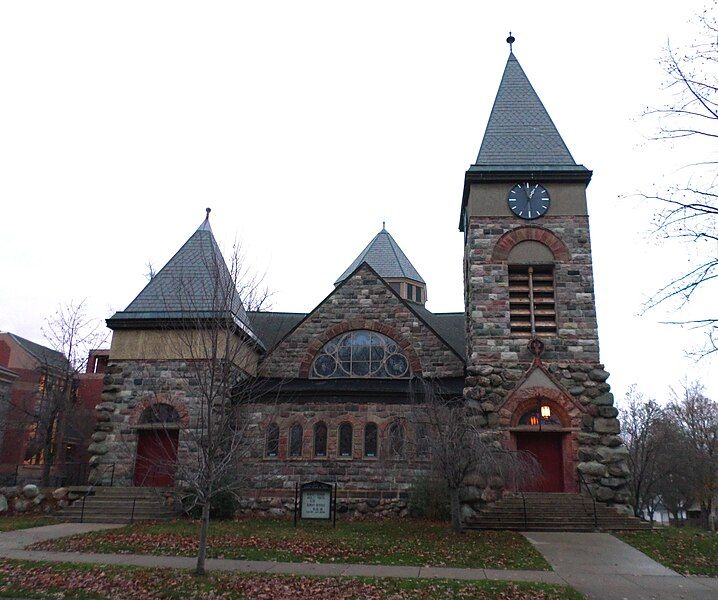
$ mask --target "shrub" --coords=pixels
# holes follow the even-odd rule
[[[411,516],[424,517],[437,520],[448,520],[450,517],[450,499],[448,490],[444,481],[434,476],[428,475],[420,478],[415,481],[410,492],[409,499],[409,508]]]
[[[213,497],[210,503],[210,519],[217,520],[225,520],[233,518],[237,509],[238,505],[236,498],[232,492],[228,491],[223,491]],[[201,519],[202,507],[196,503],[194,496],[188,496],[183,499],[183,504],[186,514],[192,518]]]

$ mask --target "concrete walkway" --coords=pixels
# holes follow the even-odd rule
[[[407,566],[392,566],[357,564],[300,563],[292,562],[256,561],[218,559],[207,559],[206,565],[208,570],[278,574],[415,578],[440,578],[466,580],[502,580],[539,582],[557,584],[566,583],[555,572],[543,571],[475,569]],[[94,531],[99,531],[124,526],[120,525],[66,523],[29,529],[0,533],[0,558],[111,565],[124,565],[157,568],[193,569],[195,565],[195,559],[190,557],[118,554],[36,551],[24,550],[26,546],[39,542]]]
[[[661,565],[636,549],[609,534],[599,533],[533,532],[523,534],[546,558],[560,577],[567,583],[583,593],[590,599],[608,600],[717,599],[718,595],[718,579],[702,577],[685,577]]]

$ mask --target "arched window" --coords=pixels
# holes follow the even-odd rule
[[[389,459],[403,459],[405,456],[405,439],[403,426],[399,422],[395,422],[390,425],[388,432],[388,443]]]
[[[140,417],[139,422],[141,424],[156,424],[179,423],[181,418],[175,408],[168,404],[162,403],[156,403],[144,409]]]
[[[352,457],[353,432],[352,425],[349,423],[342,423],[339,428],[339,457]]]
[[[408,360],[401,348],[394,340],[380,333],[364,330],[357,330],[340,335],[328,342],[316,356],[310,372],[311,378],[408,378],[411,374]]]
[[[376,423],[367,423],[364,430],[364,456],[366,457],[373,458],[377,456],[378,436],[378,431]]]
[[[521,416],[518,422],[518,425],[523,425],[539,427],[546,426],[562,426],[560,419],[547,403],[541,403],[543,405],[530,409]]]
[[[265,453],[267,457],[277,457],[279,449],[279,428],[276,423],[272,423],[267,426],[266,433],[266,440]]]
[[[301,457],[302,453],[303,437],[303,429],[301,425],[295,422],[290,429],[289,444],[289,457]]]
[[[326,457],[327,453],[327,425],[323,422],[315,423],[314,430],[314,457]]]
[[[431,439],[430,438],[430,430],[426,423],[419,423],[416,427],[416,453],[418,458],[423,459],[429,458],[430,454]]]

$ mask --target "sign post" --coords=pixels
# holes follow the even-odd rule
[[[313,481],[299,485],[299,505],[297,511],[296,496],[296,488],[295,491],[295,513],[294,517],[296,526],[297,512],[300,519],[323,520],[333,520],[333,526],[336,526],[336,484],[333,485],[318,481]]]

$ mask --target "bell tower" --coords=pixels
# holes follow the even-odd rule
[[[600,364],[586,190],[593,172],[575,161],[511,49],[476,161],[465,174],[459,229],[464,233],[464,282],[467,342],[467,367],[466,398],[480,408],[482,425],[501,431],[506,445],[538,453],[545,475],[528,491],[565,492],[589,491],[602,501],[620,506],[628,502],[626,452],[618,435],[620,428],[606,372]]]

